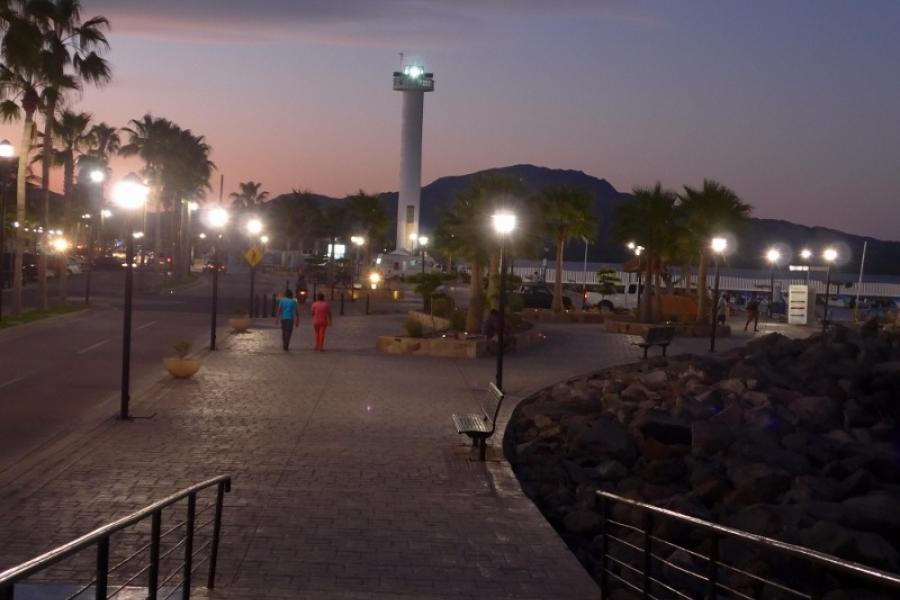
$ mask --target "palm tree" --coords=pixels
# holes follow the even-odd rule
[[[232,209],[239,211],[247,211],[259,207],[268,198],[269,194],[267,191],[259,191],[263,184],[258,182],[250,181],[246,182],[241,182],[239,186],[240,191],[229,194],[232,199]]]
[[[597,219],[592,208],[592,197],[586,190],[564,185],[548,186],[543,190],[539,206],[541,223],[547,234],[553,236],[556,247],[556,262],[552,311],[562,311],[563,307],[562,273],[564,248],[567,241],[574,238],[593,239],[596,234]]]
[[[733,190],[713,180],[704,180],[702,189],[698,190],[685,185],[681,199],[681,210],[683,214],[685,231],[692,247],[699,252],[698,283],[697,287],[698,321],[705,322],[711,313],[708,306],[707,287],[707,278],[710,255],[709,241],[714,235],[726,232],[737,233],[752,213],[752,207],[741,200]]]
[[[24,3],[29,9],[29,16],[39,29],[42,40],[42,54],[47,83],[42,90],[42,112],[44,116],[42,174],[42,226],[48,228],[50,197],[49,181],[50,169],[54,162],[53,151],[57,108],[71,91],[81,90],[84,84],[103,85],[111,79],[110,64],[99,54],[110,47],[104,33],[109,27],[109,21],[101,15],[83,21],[81,15],[82,8],[80,0],[45,0]],[[46,271],[47,252],[42,252],[39,259],[39,279],[43,307],[47,308]],[[66,294],[63,286],[60,294]]]
[[[466,331],[479,331],[485,306],[483,285],[484,269],[489,268],[488,298],[494,299],[499,294],[499,244],[491,225],[491,215],[499,208],[519,210],[524,206],[521,183],[506,176],[489,173],[475,178],[469,186],[456,195],[452,204],[442,216],[436,235],[436,246],[453,255],[465,258],[470,263],[471,275],[469,301],[466,323]]]
[[[371,262],[371,250],[373,245],[381,246],[388,232],[390,221],[383,204],[379,200],[379,195],[371,195],[360,189],[357,194],[350,197],[348,208],[350,220],[354,227],[358,228],[356,232],[362,234],[365,240],[364,264],[367,268]]]
[[[678,217],[677,198],[675,193],[663,188],[658,182],[653,189],[637,187],[633,189],[633,199],[616,206],[614,234],[621,242],[632,241],[644,247],[638,267],[645,275],[645,286],[648,291],[644,296],[640,317],[642,321],[653,321],[659,316],[660,310],[659,302],[660,276],[664,258],[671,255],[677,240],[677,229],[675,225]]]
[[[54,150],[52,154],[55,163],[63,166],[64,172],[63,184],[65,205],[63,215],[63,221],[66,229],[71,228],[73,220],[72,216],[75,199],[75,169],[78,159],[89,149],[91,141],[90,128],[91,115],[87,113],[77,113],[67,110],[61,113],[58,119],[54,122],[53,133],[60,142],[60,148]],[[67,273],[65,256],[63,256],[60,268],[60,301],[65,303],[67,292]],[[47,152],[45,147],[43,154],[46,158]]]
[[[306,250],[306,242],[315,238],[320,229],[320,225],[322,216],[319,204],[311,192],[295,188],[291,193],[271,202],[267,206],[273,227],[277,234],[284,239],[286,250],[292,250],[293,241],[297,243],[298,250],[302,253]]]
[[[12,121],[24,116],[22,141],[19,148],[17,183],[16,222],[26,223],[26,199],[29,162],[36,131],[34,117],[39,108],[43,91],[49,81],[42,51],[40,30],[29,17],[28,13],[16,13],[7,9],[2,11],[2,23],[7,27],[0,46],[3,61],[0,66],[0,114],[5,122]],[[19,315],[22,309],[22,271],[25,240],[22,227],[16,229],[16,245],[13,269],[13,293],[12,314]]]
[[[93,168],[101,169],[109,174],[109,160],[111,156],[118,153],[121,145],[121,140],[118,129],[103,122],[92,125],[89,134],[89,146],[86,152],[79,157],[79,167],[86,171]]]

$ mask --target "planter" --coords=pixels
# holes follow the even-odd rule
[[[233,317],[228,319],[228,323],[229,325],[235,333],[241,333],[245,332],[249,329],[252,324],[251,318],[247,316],[243,316],[239,317]]]
[[[201,359],[195,358],[167,357],[162,360],[165,367],[174,378],[183,379],[188,379],[198,372],[202,365]]]

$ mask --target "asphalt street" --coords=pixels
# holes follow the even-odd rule
[[[94,279],[91,309],[0,331],[0,471],[6,470],[25,457],[71,432],[118,413],[121,373],[124,272],[97,272]],[[132,396],[163,376],[162,358],[174,354],[172,345],[182,340],[192,341],[195,351],[207,349],[209,342],[211,307],[211,275],[203,275],[198,281],[184,287],[136,294],[134,301],[132,345]],[[245,271],[220,275],[219,300],[219,336],[226,335],[227,317],[237,309],[245,309],[248,299],[249,278]],[[270,294],[284,287],[284,278],[258,274],[256,291]],[[83,301],[84,276],[75,275],[69,282],[70,301]],[[35,292],[30,285],[26,292],[26,305]],[[56,297],[54,281],[51,285],[51,297]],[[145,283],[153,274],[142,274]]]

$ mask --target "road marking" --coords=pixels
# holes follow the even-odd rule
[[[23,380],[25,378],[23,377],[19,377],[8,381],[1,384],[0,385],[0,389],[7,387],[16,383]]]
[[[152,321],[138,327],[137,328],[138,331],[146,328],[156,324],[158,322],[156,321]]]
[[[102,341],[82,349],[75,353],[79,355],[84,354],[100,347],[104,345],[110,341],[108,340],[104,340]]]

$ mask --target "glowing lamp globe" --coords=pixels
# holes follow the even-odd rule
[[[838,252],[833,248],[826,248],[823,252],[823,259],[828,262],[832,263],[837,260],[838,256]]]
[[[769,263],[774,264],[778,263],[781,258],[781,254],[779,250],[772,248],[767,251],[766,255],[766,259]]]
[[[247,222],[246,229],[247,227],[247,232],[251,235],[259,235],[263,229],[263,225],[261,220],[254,218]]]
[[[131,173],[117,183],[113,191],[113,200],[115,204],[121,208],[128,210],[136,210],[141,208],[145,205],[149,191],[149,189],[140,179],[137,175]]]
[[[62,253],[69,249],[70,243],[64,238],[56,238],[51,241],[51,246],[55,252]]]
[[[409,65],[404,70],[404,74],[413,79],[417,79],[424,74],[424,70],[421,66],[415,65]]]
[[[421,236],[418,238],[418,242],[420,246],[427,246],[429,242],[429,238],[426,236]]]
[[[515,229],[517,220],[515,215],[509,212],[496,212],[492,217],[492,223],[496,232],[501,235],[508,235]]]
[[[0,143],[0,158],[11,158],[15,156],[15,151],[14,147],[7,139],[3,139]]]
[[[101,169],[94,169],[89,172],[89,177],[92,183],[98,184],[104,182],[106,178],[106,173]]]
[[[808,249],[802,249],[800,253],[801,258],[805,260],[809,260],[812,256],[812,251]]]
[[[354,245],[361,246],[365,244],[365,238],[361,236],[351,236],[351,241]]]
[[[710,246],[713,252],[720,254],[724,253],[727,248],[727,239],[722,237],[716,237],[711,240],[711,244]]]
[[[230,216],[227,210],[220,207],[210,209],[206,216],[206,224],[212,228],[219,229],[223,228],[229,222]]]

